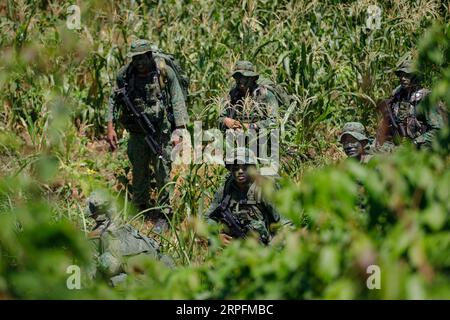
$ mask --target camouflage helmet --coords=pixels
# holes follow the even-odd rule
[[[410,60],[406,60],[402,62],[396,67],[396,68],[394,72],[398,77],[401,73],[405,73],[411,75],[416,74],[416,73],[413,67],[413,62]]]
[[[251,62],[247,61],[237,61],[235,65],[232,73],[232,77],[234,77],[238,74],[240,74],[247,77],[259,77],[259,75],[256,71],[255,67],[254,66]]]
[[[365,129],[363,125],[359,122],[349,122],[345,124],[343,128],[342,133],[339,138],[339,142],[342,142],[342,138],[346,135],[349,135],[353,137],[359,141],[367,141],[369,140],[367,136],[365,134]]]
[[[105,220],[112,217],[116,210],[115,204],[112,198],[106,191],[97,189],[91,193],[87,199],[86,204],[86,208],[85,213],[87,217],[95,218],[93,219],[97,220]]]
[[[127,55],[129,58],[149,52],[154,52],[158,51],[158,47],[150,42],[150,41],[143,39],[139,39],[137,40],[136,40],[131,43],[130,50]]]
[[[240,164],[257,165],[257,158],[255,154],[251,149],[243,147],[239,147],[233,149],[229,152],[226,153],[225,162],[227,169],[231,169],[232,164]]]

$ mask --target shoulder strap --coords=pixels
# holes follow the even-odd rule
[[[254,181],[250,187],[247,194],[247,202],[253,202],[256,204],[260,203],[261,202],[262,190],[257,188],[257,185]]]
[[[231,199],[230,188],[231,188],[232,178],[231,180],[229,176],[225,182],[225,183],[223,191],[223,197],[220,204],[221,207],[226,208],[228,207]]]
[[[156,56],[155,59],[155,61],[159,77],[159,82],[161,89],[165,89],[167,82],[168,77],[167,70],[167,65],[165,59],[158,56]]]

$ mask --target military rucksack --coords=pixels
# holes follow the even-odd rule
[[[293,99],[294,98],[290,95],[288,93],[282,85],[276,83],[269,79],[265,78],[259,78],[257,83],[262,86],[266,88],[275,95],[276,98],[280,106],[285,106],[286,108],[289,107]]]
[[[182,90],[185,100],[186,100],[188,93],[190,81],[190,78],[189,78],[179,62],[172,54],[165,53],[159,49],[157,51],[153,52],[153,56],[157,64],[159,70],[164,82],[166,82],[167,76],[166,65],[173,69]]]

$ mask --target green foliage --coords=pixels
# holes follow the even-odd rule
[[[30,181],[23,181],[19,178],[3,180],[0,184],[0,196],[1,202],[0,213],[0,295],[12,298],[53,298],[73,298],[80,294],[67,289],[66,284],[67,275],[66,268],[70,265],[86,266],[89,262],[90,256],[90,250],[80,232],[66,219],[54,220],[54,215],[58,208],[53,207],[46,201],[42,197]]]
[[[350,161],[332,165],[343,156],[336,145],[337,127],[350,120],[363,122],[372,134],[376,124],[375,107],[377,101],[388,96],[396,84],[391,69],[405,56],[414,56],[428,86],[434,88],[425,108],[440,108],[448,117],[450,102],[449,38],[448,9],[441,1],[402,2],[384,1],[376,4],[382,9],[381,29],[366,29],[368,1],[182,1],[177,0],[120,2],[84,1],[81,7],[81,30],[68,30],[65,23],[67,5],[22,0],[12,1],[1,7],[0,124],[0,298],[134,298],[244,299],[269,298],[382,299],[447,298],[450,294],[449,182],[449,126],[443,128],[433,146],[433,152],[417,151],[407,145],[391,157],[377,157],[366,167]],[[205,128],[215,126],[221,100],[232,83],[228,73],[237,59],[248,59],[254,62],[261,74],[283,85],[296,101],[291,109],[281,110],[284,127],[281,189],[271,194],[281,213],[293,222],[292,228],[283,229],[270,246],[263,247],[254,240],[236,241],[224,250],[200,218],[225,172],[223,168],[201,165],[192,165],[175,172],[177,195],[171,229],[161,240],[163,251],[173,256],[179,266],[170,271],[157,261],[137,260],[130,270],[135,270],[123,287],[111,289],[101,279],[90,281],[87,275],[92,263],[90,247],[85,235],[91,224],[83,215],[83,200],[94,188],[107,187],[122,201],[121,217],[147,233],[140,215],[135,216],[128,204],[129,164],[126,158],[126,133],[122,134],[117,153],[109,154],[102,138],[107,100],[117,71],[125,62],[129,43],[136,37],[149,38],[165,51],[175,54],[191,78],[189,112],[192,120],[202,120]],[[74,263],[82,268],[82,290],[68,290],[66,268]],[[381,272],[381,290],[369,290],[366,285],[369,265],[379,265]],[[203,238],[210,236],[211,243],[208,248]]]

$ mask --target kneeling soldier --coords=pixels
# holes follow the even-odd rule
[[[253,233],[257,235],[262,243],[268,244],[274,235],[273,229],[274,225],[280,222],[280,216],[272,204],[268,202],[263,195],[262,182],[269,180],[257,174],[256,158],[251,159],[247,156],[243,162],[237,159],[226,165],[230,173],[222,187],[217,191],[210,207],[205,216],[209,223],[221,223],[224,227],[220,236],[221,241],[226,245],[234,238],[245,238],[248,234]]]

